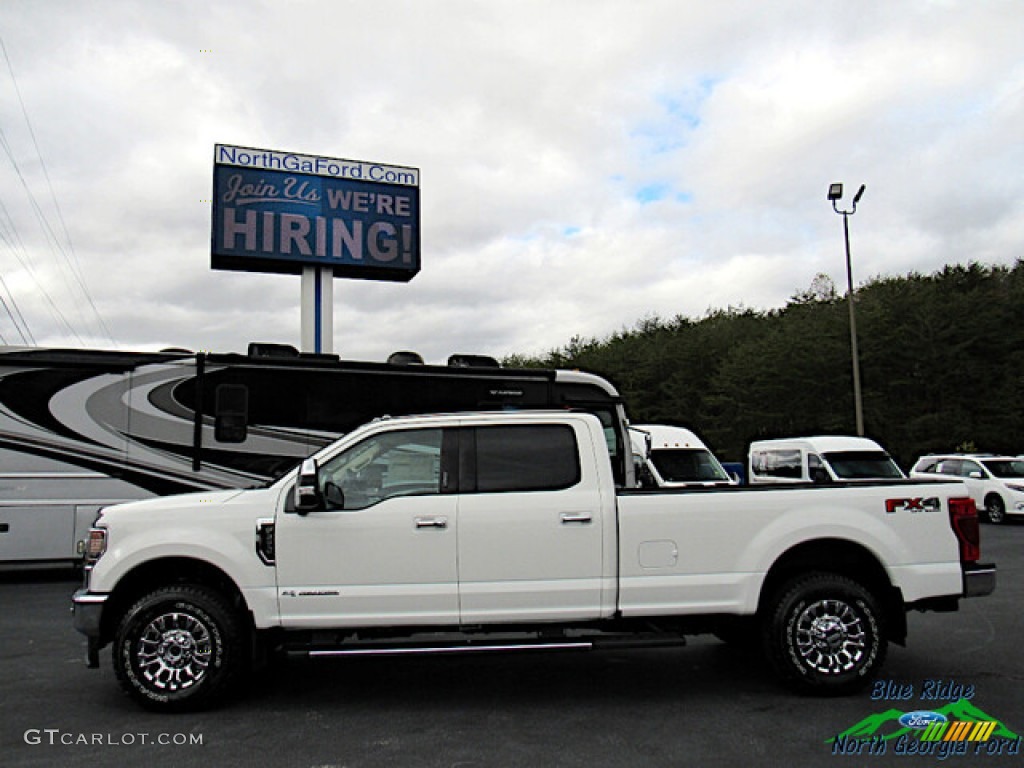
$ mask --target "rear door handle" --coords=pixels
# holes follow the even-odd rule
[[[562,524],[588,524],[592,522],[592,516],[588,513],[561,513],[560,517]]]
[[[415,520],[415,525],[417,529],[428,528],[436,528],[445,529],[447,526],[447,517],[417,517]]]

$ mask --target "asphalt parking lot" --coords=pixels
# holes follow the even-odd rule
[[[4,766],[351,766],[756,766],[1008,765],[1022,762],[1008,738],[963,744],[964,753],[913,755],[890,740],[881,748],[842,752],[829,739],[886,710],[935,710],[963,698],[1016,734],[1024,733],[1024,524],[983,528],[983,559],[997,561],[1000,577],[995,595],[963,602],[954,614],[911,614],[908,647],[892,647],[879,683],[859,695],[834,699],[801,698],[780,687],[756,660],[709,638],[696,638],[685,648],[597,653],[521,654],[508,656],[294,661],[253,682],[247,693],[226,707],[206,713],[171,716],[146,713],[119,692],[105,649],[99,671],[84,666],[84,640],[72,629],[68,600],[77,583],[66,573],[0,574],[0,763]]]

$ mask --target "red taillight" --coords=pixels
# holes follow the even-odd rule
[[[950,524],[959,542],[961,562],[977,562],[980,558],[980,533],[976,507],[972,498],[954,498],[949,500]]]

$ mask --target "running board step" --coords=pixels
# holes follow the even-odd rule
[[[285,647],[288,656],[320,658],[375,656],[432,655],[517,652],[522,651],[578,651],[601,650],[613,648],[631,649],[677,647],[686,645],[685,637],[673,635],[637,636],[626,636],[550,639],[539,639],[504,642],[465,641],[452,643],[429,643],[425,644],[403,643],[389,645],[359,642],[346,645],[332,646]]]

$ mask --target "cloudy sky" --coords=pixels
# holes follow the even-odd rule
[[[299,278],[210,270],[210,196],[214,143],[234,144],[414,167],[420,169],[422,270],[409,284],[335,280],[334,349],[347,358],[381,359],[396,349],[415,349],[435,363],[456,352],[540,354],[577,336],[601,338],[651,315],[701,317],[709,308],[776,308],[823,272],[845,291],[842,221],[825,198],[829,182],[845,181],[847,202],[861,182],[868,188],[851,223],[855,279],[934,271],[949,263],[1013,264],[1024,253],[1024,6],[1020,1],[796,0],[733,2],[693,0],[474,0],[108,1],[4,0],[0,5],[0,124],[3,153],[0,157],[0,334],[6,343],[155,349],[167,346],[236,352],[255,339],[299,345]]]

